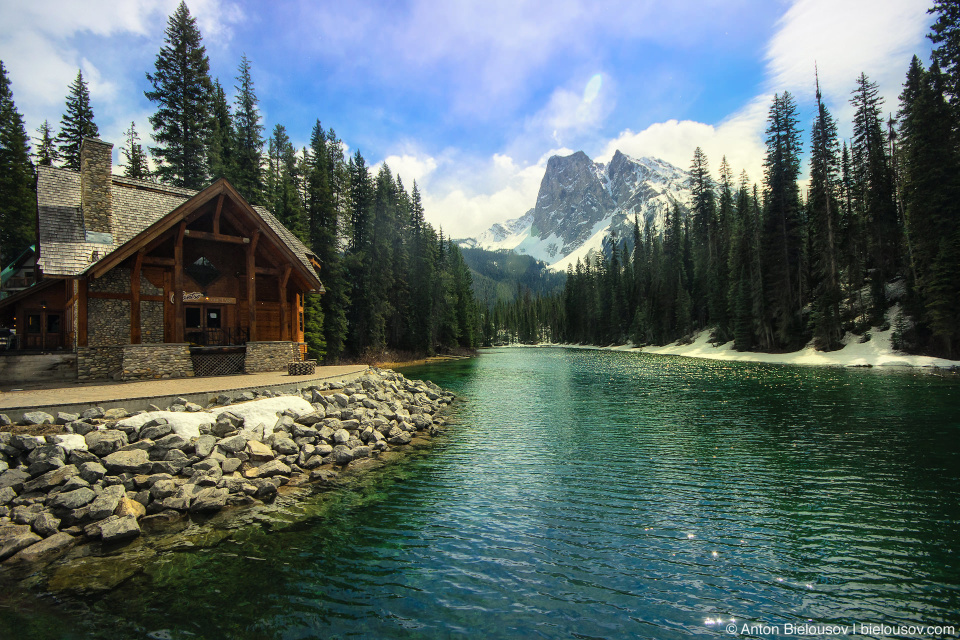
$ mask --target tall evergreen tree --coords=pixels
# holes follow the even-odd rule
[[[236,180],[235,133],[233,127],[233,120],[223,87],[217,79],[213,84],[213,90],[211,104],[211,113],[207,151],[210,176],[214,179],[225,178],[233,184]]]
[[[244,54],[238,67],[236,105],[234,113],[234,130],[236,137],[235,151],[236,161],[235,186],[242,195],[253,204],[264,204],[264,182],[262,162],[262,153],[264,141],[262,137],[263,128],[258,107],[259,102],[255,93],[249,61]]]
[[[937,16],[928,37],[935,45],[931,53],[932,60],[937,63],[944,74],[944,92],[953,110],[952,120],[960,123],[960,3],[956,0],[934,0],[933,7],[929,9],[928,13]]]
[[[779,347],[798,347],[801,338],[802,288],[801,253],[802,249],[801,206],[798,183],[801,145],[795,102],[788,92],[775,96],[768,118],[765,161],[764,224],[763,236],[765,289],[771,323]]]
[[[44,120],[43,124],[36,130],[40,135],[38,141],[35,157],[37,166],[52,166],[59,161],[59,154],[55,142],[55,137],[48,120]]]
[[[186,4],[182,2],[169,18],[165,34],[165,43],[155,60],[155,72],[145,75],[153,88],[143,94],[151,101],[157,104],[157,110],[149,119],[154,131],[153,137],[157,144],[149,150],[156,161],[156,171],[161,181],[176,186],[199,190],[206,184],[208,167],[206,154],[212,86],[209,71],[209,62],[195,18],[191,16]]]
[[[130,178],[145,180],[151,178],[151,173],[134,122],[131,122],[129,129],[124,132],[125,140],[124,145],[120,151],[122,157],[125,161],[123,165],[124,171],[123,175]]]
[[[63,161],[63,167],[80,171],[80,148],[83,138],[96,138],[99,134],[90,103],[89,90],[80,69],[70,88],[66,101],[66,109],[61,119],[60,132],[57,137],[59,154]]]
[[[6,69],[0,60],[0,265],[4,266],[35,242],[35,230],[36,198],[34,190],[35,179],[34,168],[30,159],[30,146],[23,119],[15,104]]]
[[[814,293],[813,330],[817,348],[824,350],[832,350],[841,347],[842,332],[839,306],[842,296],[840,278],[838,189],[840,162],[836,123],[823,103],[818,82],[816,93],[818,111],[811,134],[810,183],[809,206],[813,269],[817,284]]]
[[[297,155],[284,127],[277,123],[268,144],[268,171],[266,183],[266,201],[273,214],[291,231],[303,240],[308,240],[308,233],[300,195],[300,179]]]

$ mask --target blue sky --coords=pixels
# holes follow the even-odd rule
[[[267,134],[277,124],[284,125],[295,144],[305,145],[315,120],[335,129],[351,152],[359,148],[371,166],[385,161],[409,186],[415,178],[422,189],[428,218],[455,236],[476,234],[496,222],[521,215],[534,204],[547,157],[581,149],[603,162],[618,148],[633,156],[651,155],[687,168],[695,146],[702,146],[715,170],[725,154],[734,170],[760,180],[764,122],[773,92],[792,91],[800,104],[804,130],[810,127],[815,62],[827,102],[841,123],[841,134],[849,135],[849,94],[861,70],[878,82],[892,112],[911,55],[929,56],[927,0],[712,0],[664,2],[638,0],[529,2],[524,0],[364,2],[189,0],[188,5],[199,22],[214,74],[231,93],[241,54],[249,58]],[[102,137],[119,147],[131,119],[146,138],[154,106],[142,95],[176,0],[0,0],[0,55],[11,77],[15,100],[33,134],[44,118],[58,126],[68,86],[80,67],[90,83],[93,106]]]

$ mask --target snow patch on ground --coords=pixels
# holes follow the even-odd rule
[[[892,329],[883,332],[875,328],[871,332],[872,337],[868,342],[860,343],[860,336],[848,333],[843,337],[843,348],[830,352],[817,351],[811,344],[796,352],[786,353],[741,352],[733,349],[733,341],[715,346],[709,342],[711,330],[705,330],[698,333],[691,344],[680,345],[675,343],[659,347],[648,347],[637,348],[630,344],[603,348],[607,350],[639,352],[653,354],[683,356],[719,360],[803,365],[852,367],[856,366],[949,368],[960,367],[960,361],[917,355],[904,354],[893,349],[891,342]],[[894,310],[889,315],[896,315]]]
[[[261,399],[212,409],[208,411],[193,412],[152,411],[121,420],[117,425],[140,428],[151,419],[164,418],[173,428],[173,432],[187,439],[199,437],[199,427],[203,424],[213,424],[220,413],[228,411],[244,419],[244,430],[254,430],[260,423],[264,425],[264,437],[271,434],[280,414],[284,411],[289,410],[301,415],[314,412],[314,407],[300,396],[281,396],[281,397]]]

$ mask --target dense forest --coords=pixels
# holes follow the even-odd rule
[[[426,221],[416,182],[409,191],[385,164],[373,173],[358,149],[349,159],[333,129],[324,129],[317,120],[307,148],[295,149],[283,125],[276,123],[266,140],[248,58],[240,59],[232,106],[220,81],[210,77],[208,58],[197,23],[183,2],[169,18],[164,43],[147,78],[150,89],[144,93],[157,109],[150,119],[156,146],[145,149],[132,122],[120,151],[124,176],[198,190],[223,176],[252,204],[265,206],[319,257],[326,294],[307,297],[305,315],[306,339],[310,353],[326,362],[377,356],[390,349],[421,353],[477,346],[481,313],[472,292],[471,274],[457,246]],[[35,164],[78,169],[81,138],[99,136],[87,84],[80,71],[69,88],[58,134],[47,121],[39,128],[35,153],[16,105],[6,70],[0,60],[0,263],[5,265],[36,241]]]
[[[884,120],[884,105],[877,86],[861,73],[849,98],[855,112],[851,140],[840,141],[835,120],[816,91],[817,110],[808,135],[809,186],[801,188],[803,136],[794,99],[787,91],[775,96],[768,115],[763,180],[758,186],[744,172],[737,178],[724,158],[719,165],[719,180],[712,179],[707,157],[698,147],[690,164],[692,203],[675,203],[665,228],[658,232],[635,225],[632,238],[609,238],[602,255],[569,268],[566,286],[560,297],[524,296],[484,320],[487,341],[551,341],[605,345],[623,343],[659,345],[690,337],[697,330],[712,328],[714,342],[733,341],[736,350],[794,351],[810,341],[820,350],[836,350],[848,330],[869,341],[871,328],[891,329],[894,348],[954,358],[960,357],[960,9],[957,2],[938,0],[930,11],[935,17],[929,37],[935,45],[928,69],[915,55],[907,72],[896,115]]]

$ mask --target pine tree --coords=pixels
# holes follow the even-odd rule
[[[132,121],[128,130],[124,132],[125,140],[125,144],[120,151],[121,155],[125,161],[123,165],[124,171],[123,175],[130,178],[145,180],[149,179],[151,175],[141,143],[133,121]]]
[[[196,21],[191,15],[185,3],[181,3],[169,18],[165,34],[165,43],[155,60],[155,72],[145,75],[154,89],[143,94],[157,105],[157,110],[149,119],[154,131],[153,137],[157,144],[149,150],[156,161],[156,172],[162,182],[191,189],[201,189],[207,181],[207,168],[206,146],[209,128],[210,101],[212,86],[209,74],[209,62]]]
[[[716,231],[716,200],[713,181],[710,175],[707,158],[699,146],[695,150],[690,172],[690,183],[692,195],[692,220],[691,239],[697,248],[692,257],[692,265],[688,265],[688,273],[691,277],[692,306],[698,326],[705,326],[710,320],[709,291],[718,259],[714,254],[716,247],[714,235]]]
[[[235,186],[242,195],[253,204],[264,204],[264,183],[262,161],[262,152],[264,141],[262,137],[263,128],[258,108],[258,99],[255,93],[249,60],[244,55],[238,68],[236,106],[234,113],[234,130],[236,137],[236,163]]]
[[[840,347],[842,334],[839,305],[842,298],[840,279],[839,246],[839,206],[837,196],[837,187],[839,175],[839,148],[836,123],[822,102],[818,80],[816,93],[818,112],[811,134],[811,157],[809,206],[810,210],[810,230],[814,276],[817,282],[813,298],[813,331],[817,349],[832,350]]]
[[[960,123],[960,4],[955,0],[934,0],[933,6],[927,12],[937,17],[927,37],[936,45],[931,53],[932,60],[937,63],[945,76],[944,92],[953,110],[952,121]]]
[[[851,147],[854,185],[853,194],[858,213],[868,226],[867,245],[867,266],[870,271],[872,322],[879,325],[886,307],[885,282],[896,274],[899,264],[899,232],[895,201],[893,176],[887,156],[882,124],[881,111],[883,102],[876,84],[869,81],[862,72],[858,78],[851,102],[856,111],[854,117],[854,134]]]
[[[23,119],[15,104],[6,69],[0,60],[0,265],[5,265],[36,241],[35,236],[36,197],[34,189],[35,179],[34,168],[30,159],[30,146]]]
[[[797,181],[799,176],[801,144],[795,102],[788,92],[775,96],[768,118],[765,161],[764,224],[763,236],[765,288],[768,308],[779,347],[798,347],[801,336],[802,291],[803,287],[801,264],[802,236],[799,187]]]
[[[77,76],[69,88],[69,93],[66,99],[66,110],[61,119],[60,132],[57,137],[59,154],[63,161],[63,167],[80,171],[80,148],[83,138],[96,138],[99,134],[97,126],[94,122],[94,116],[90,103],[89,89],[79,69]]]
[[[277,124],[268,143],[268,170],[266,184],[266,200],[268,207],[281,223],[301,239],[306,240],[308,236],[307,226],[304,219],[304,214],[299,194],[300,188],[300,178],[296,152],[283,126]]]
[[[212,179],[226,178],[232,185],[236,180],[235,133],[233,127],[233,120],[223,87],[218,80],[214,80],[213,87],[207,154],[209,163],[209,171]]]
[[[52,166],[59,161],[59,153],[55,145],[55,137],[48,120],[44,120],[43,124],[36,130],[39,135],[36,155],[36,164],[39,166]]]

